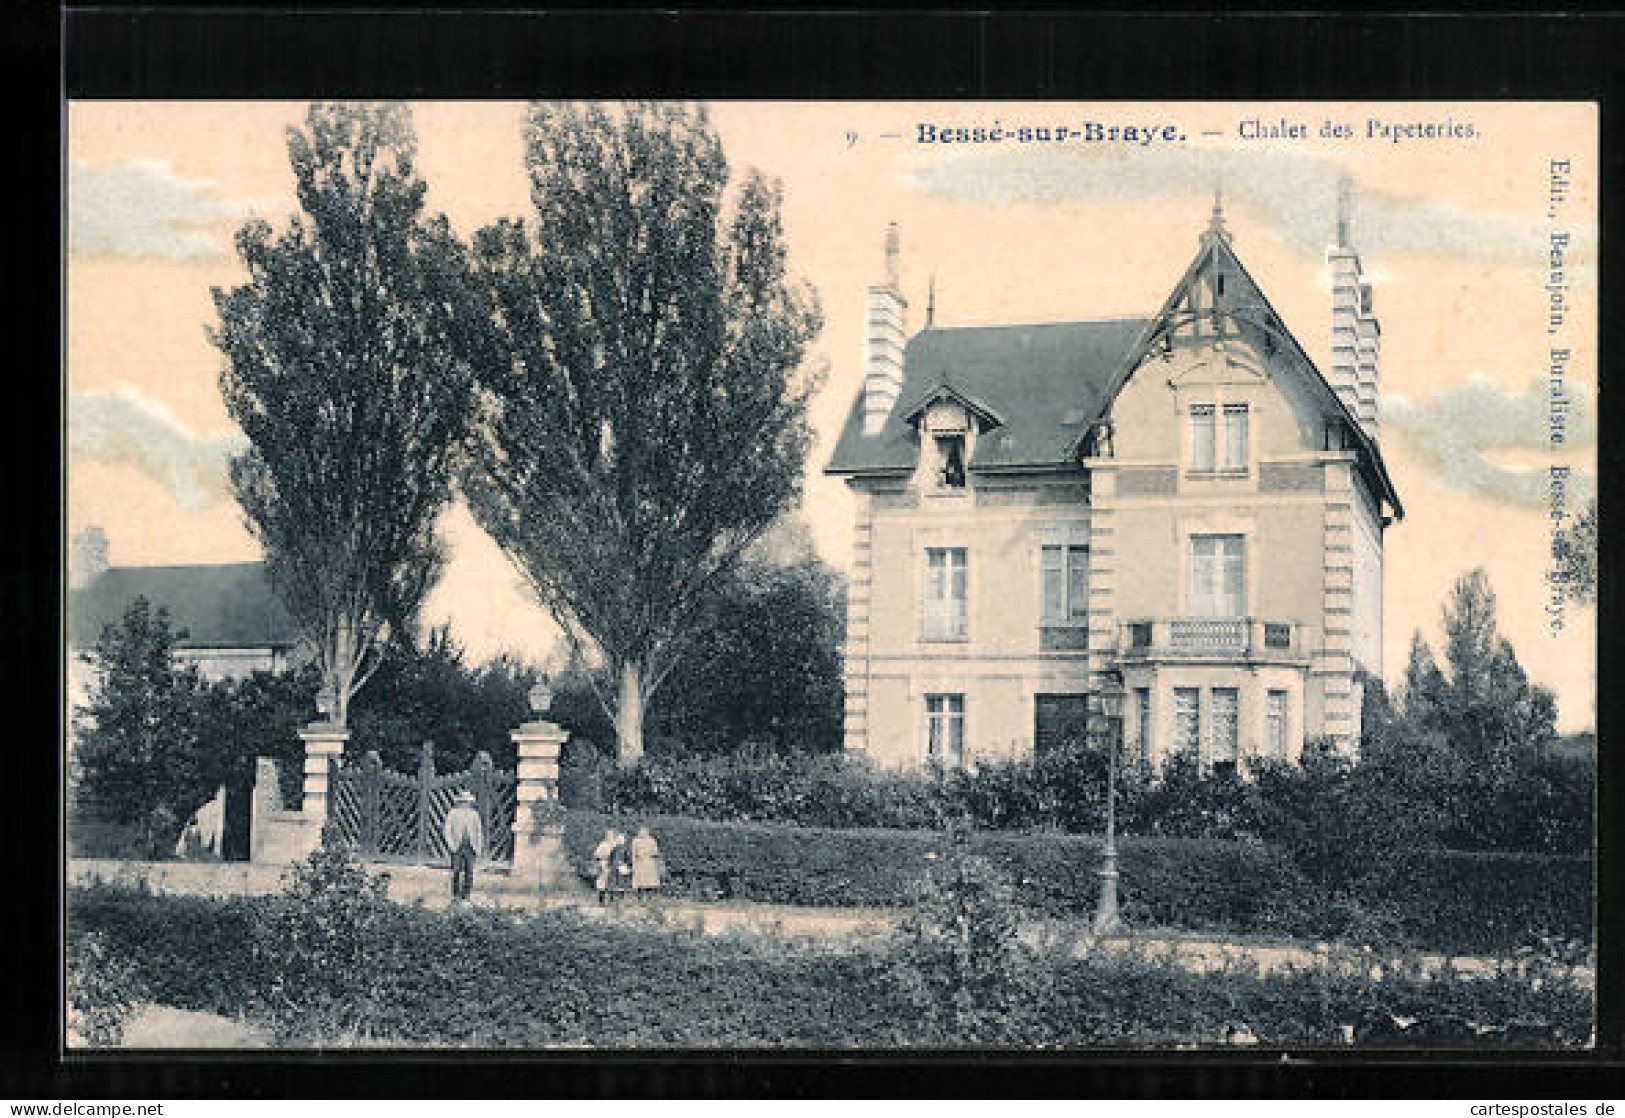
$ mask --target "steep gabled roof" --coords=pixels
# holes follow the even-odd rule
[[[1155,317],[1095,320],[1034,325],[926,329],[913,337],[905,348],[902,400],[923,401],[945,384],[1003,422],[978,440],[969,468],[984,469],[1061,466],[1077,460],[1090,428],[1104,418],[1126,381],[1158,339],[1180,322],[1181,304],[1189,288],[1206,270],[1216,267],[1240,279],[1240,290],[1230,292],[1225,313],[1242,326],[1273,340],[1303,376],[1328,417],[1343,423],[1353,437],[1361,469],[1377,496],[1402,517],[1403,509],[1378,447],[1288,329],[1232,248],[1216,204],[1215,219],[1197,254]],[[864,434],[862,392],[853,403],[825,472],[832,474],[901,473],[915,466],[918,440],[910,422],[920,405],[893,409],[878,434]]]
[[[854,401],[825,472],[835,474],[906,472],[916,464],[917,436],[906,416],[943,384],[1001,422],[978,439],[969,465],[972,470],[1066,465],[1075,439],[1101,411],[1108,390],[1129,349],[1147,325],[1144,319],[1110,319],[1062,323],[927,329],[912,337],[904,350],[904,381],[900,398],[911,405],[893,409],[878,434],[864,434],[861,392]]]
[[[1403,508],[1377,444],[1365,430],[1273,308],[1263,290],[1235,254],[1227,235],[1211,231],[1202,238],[1202,247],[1155,317],[1146,321],[1144,330],[1128,351],[1105,396],[1102,417],[1153,344],[1177,323],[1179,308],[1193,282],[1214,266],[1241,279],[1242,291],[1231,291],[1228,314],[1235,322],[1259,332],[1280,344],[1292,358],[1326,413],[1344,423],[1353,436],[1361,462],[1380,501],[1386,501],[1398,517],[1403,517]],[[1072,451],[1079,452],[1081,433]]]
[[[263,562],[237,564],[108,568],[87,587],[70,592],[67,618],[70,644],[77,647],[93,646],[106,625],[116,625],[135,598],[142,597],[168,610],[174,627],[188,631],[179,648],[288,648],[298,642],[297,629],[268,582]]]

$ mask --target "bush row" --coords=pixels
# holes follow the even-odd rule
[[[388,1043],[499,1046],[815,1047],[943,1045],[988,1042],[989,1033],[958,1033],[935,1015],[921,1014],[907,980],[913,968],[904,939],[865,951],[797,947],[770,939],[726,937],[594,920],[563,910],[523,918],[477,910],[434,912],[385,903],[370,928],[358,966],[376,995],[360,1033],[280,1030],[289,1044],[321,1044],[357,1038]],[[1019,1041],[1052,1046],[1216,1044],[1231,1026],[1244,1026],[1264,1045],[1325,1046],[1337,1043],[1339,1028],[1392,1014],[1458,1017],[1494,1025],[1535,1020],[1560,1044],[1584,1044],[1590,1026],[1590,995],[1572,980],[1532,984],[1509,975],[1468,979],[1393,968],[1378,982],[1364,966],[1339,963],[1263,975],[1240,967],[1200,975],[1143,955],[1097,951],[1080,958],[1049,952],[1025,954],[1014,963],[1043,976],[1029,991],[1031,1029]],[[89,950],[125,958],[144,997],[178,1007],[259,1017],[279,961],[252,947],[251,924],[278,920],[285,898],[210,900],[156,896],[104,887],[69,891],[70,961]]]
[[[1120,841],[1121,892],[1125,917],[1136,926],[1236,933],[1260,933],[1364,943],[1389,942],[1468,954],[1514,949],[1541,933],[1590,941],[1593,876],[1588,858],[1425,851],[1396,854],[1337,886],[1312,880],[1281,849],[1255,842],[1132,836]],[[665,816],[645,816],[666,860],[669,893],[703,900],[728,895],[760,902],[835,906],[899,904],[911,882],[955,846],[945,832],[794,827],[755,823],[726,824]],[[1096,837],[1047,832],[964,832],[963,846],[999,866],[1024,908],[1055,917],[1075,917],[1093,910],[1099,887],[1100,843]],[[593,873],[591,851],[608,825],[627,826],[623,818],[573,810],[567,814],[566,843],[571,861],[584,878]]]
[[[983,763],[974,771],[908,773],[879,769],[844,754],[763,754],[722,757],[653,755],[626,769],[605,763],[587,749],[569,754],[563,789],[570,807],[730,821],[772,821],[824,827],[922,828],[958,821],[984,829],[1048,828],[1081,833],[1099,833],[1104,822],[1105,761],[1099,749],[1072,746],[1022,760]],[[1259,839],[1302,849],[1304,857],[1328,855],[1323,837],[1334,834],[1341,849],[1360,862],[1385,846],[1456,846],[1462,829],[1454,822],[1471,801],[1436,803],[1401,772],[1312,755],[1300,765],[1254,764],[1247,778],[1202,774],[1188,757],[1175,757],[1157,772],[1131,762],[1119,773],[1117,807],[1120,826],[1130,833],[1197,838]],[[1474,844],[1482,848],[1582,854],[1590,851],[1592,793],[1588,766],[1545,762],[1531,768],[1518,785],[1528,802],[1504,805],[1498,816],[1539,819],[1498,833],[1503,841]]]

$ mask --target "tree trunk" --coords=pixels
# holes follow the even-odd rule
[[[644,699],[644,682],[641,666],[627,661],[620,666],[617,707],[615,715],[618,761],[623,766],[635,765],[642,757],[644,752],[643,729]]]

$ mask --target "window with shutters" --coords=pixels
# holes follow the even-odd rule
[[[1198,688],[1174,688],[1174,749],[1193,758],[1200,755],[1200,693]]]
[[[1245,598],[1246,576],[1244,538],[1238,534],[1225,535],[1193,535],[1189,541],[1187,615],[1201,617],[1240,617],[1245,615]]]
[[[1233,688],[1214,688],[1211,693],[1211,709],[1212,737],[1210,745],[1209,762],[1216,772],[1234,768],[1238,757],[1239,735],[1238,719],[1239,709],[1239,691]]]
[[[1244,404],[1226,404],[1223,408],[1219,442],[1220,452],[1220,468],[1229,471],[1246,471],[1248,463],[1248,406]]]
[[[1042,586],[1042,621],[1047,624],[1087,623],[1089,608],[1089,548],[1078,545],[1044,545],[1041,550]]]
[[[1266,755],[1272,759],[1283,760],[1287,758],[1287,716],[1287,691],[1272,689],[1266,693],[1265,729],[1265,741]]]
[[[1245,404],[1227,404],[1199,403],[1189,407],[1189,470],[1198,473],[1246,473],[1249,463],[1249,406]]]
[[[924,594],[922,613],[922,636],[924,640],[943,641],[963,640],[967,637],[968,593],[967,554],[965,548],[942,547],[926,549],[926,562]]]
[[[965,760],[965,734],[964,729],[965,707],[963,694],[939,694],[926,694],[926,750],[928,759],[946,767],[962,768]]]
[[[1150,757],[1152,724],[1151,719],[1151,693],[1149,688],[1142,687],[1135,690],[1136,729],[1134,746],[1140,759],[1145,760]]]
[[[1190,468],[1194,471],[1213,471],[1215,464],[1215,407],[1211,404],[1197,404],[1190,407]]]

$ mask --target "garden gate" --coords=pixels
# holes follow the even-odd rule
[[[486,837],[486,860],[504,862],[512,860],[516,793],[515,772],[495,770],[488,752],[480,751],[467,771],[436,775],[432,744],[425,743],[416,776],[385,770],[377,751],[368,751],[358,764],[347,764],[334,773],[330,782],[328,820],[337,837],[361,856],[383,860],[438,863],[450,858],[443,836],[444,819],[458,791],[466,788],[473,793]]]

